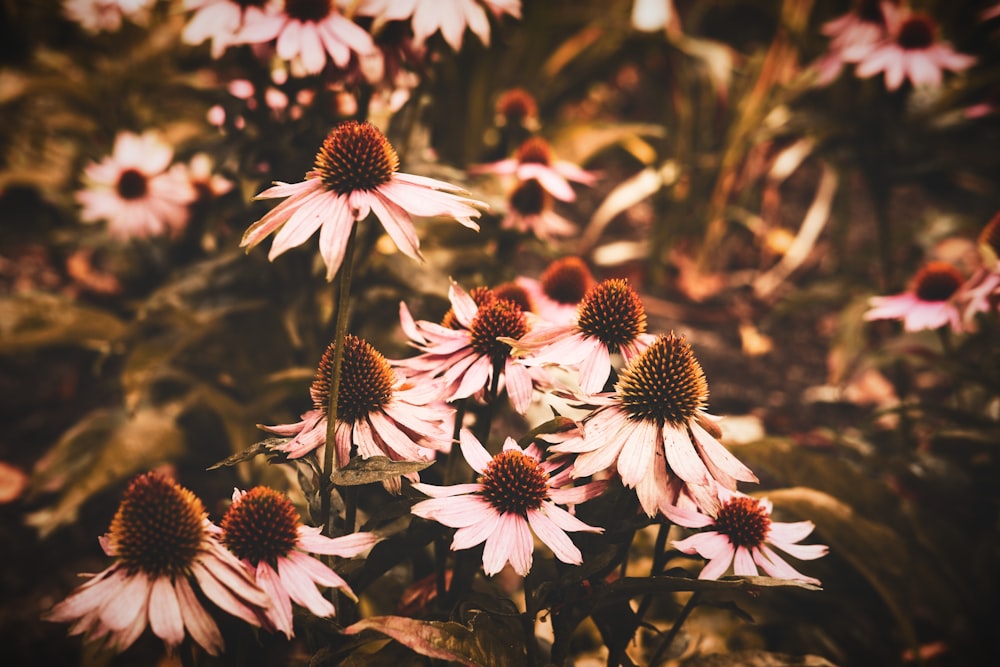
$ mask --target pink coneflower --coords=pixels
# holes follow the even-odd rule
[[[234,39],[235,43],[262,44],[275,40],[276,54],[285,60],[301,63],[303,71],[307,74],[318,74],[324,69],[328,58],[340,69],[346,69],[351,62],[352,52],[362,58],[378,58],[379,54],[369,33],[361,27],[340,13],[333,0],[284,0],[281,8],[271,12],[245,13],[243,26]]]
[[[575,319],[568,323],[539,324],[515,343],[518,353],[527,355],[525,362],[531,365],[554,364],[579,368],[579,385],[587,395],[602,391],[611,373],[612,366],[611,355],[620,353],[627,363],[633,360],[654,340],[654,336],[646,333],[646,314],[640,298],[625,279],[610,279],[597,284],[588,291],[578,305]]]
[[[498,126],[503,127],[513,126],[532,131],[539,129],[539,117],[537,103],[533,95],[523,88],[512,88],[504,91],[498,98],[495,105],[495,121]]]
[[[453,282],[448,293],[452,307],[441,324],[425,321],[415,322],[405,304],[400,305],[401,328],[421,354],[393,362],[417,382],[440,378],[445,400],[454,401],[489,391],[493,397],[505,387],[515,409],[523,414],[531,400],[533,386],[530,373],[518,360],[512,357],[510,345],[500,339],[516,340],[527,332],[528,326],[524,312],[518,304],[507,299],[498,299],[493,291],[484,289],[471,296]]]
[[[583,420],[581,436],[551,447],[552,452],[577,453],[573,476],[583,477],[611,469],[617,471],[626,487],[636,489],[641,506],[649,516],[655,516],[658,507],[680,505],[711,511],[717,506],[717,486],[735,488],[737,481],[757,482],[756,476],[717,441],[719,430],[705,410],[708,397],[708,386],[702,369],[686,339],[670,334],[661,336],[622,371],[613,393],[596,396],[590,399],[598,408]]]
[[[816,544],[797,544],[814,530],[814,524],[809,521],[786,523],[772,521],[773,504],[766,499],[757,499],[726,489],[719,489],[721,504],[717,511],[705,514],[678,507],[664,507],[664,514],[679,525],[691,528],[712,528],[672,544],[686,554],[698,554],[709,560],[699,574],[699,579],[718,579],[732,566],[735,576],[758,576],[758,567],[774,578],[794,580],[820,585],[819,579],[800,574],[770,547],[774,547],[800,560],[813,560],[828,554],[828,546]]]
[[[432,460],[436,451],[449,451],[451,434],[447,425],[451,422],[452,410],[439,401],[440,387],[434,382],[415,383],[398,375],[382,355],[363,339],[349,334],[346,338],[338,394],[336,436],[336,464],[341,467],[347,464],[355,446],[357,455],[365,459],[375,456],[384,456],[394,460]],[[310,388],[314,407],[303,415],[299,423],[260,427],[293,439],[275,448],[293,458],[300,458],[326,444],[327,413],[330,396],[330,380],[334,349],[331,343],[321,358],[315,379]],[[398,489],[398,480],[394,481],[389,490]]]
[[[343,260],[352,225],[374,213],[398,248],[409,257],[420,260],[419,242],[410,215],[452,217],[466,227],[479,230],[472,218],[481,216],[476,207],[487,208],[485,203],[456,195],[460,188],[439,180],[398,172],[398,156],[381,131],[369,122],[346,121],[337,126],[328,136],[316,157],[314,168],[302,182],[291,184],[281,182],[257,195],[256,199],[289,197],[247,229],[240,244],[249,251],[272,233],[277,232],[269,254],[271,260],[284,252],[305,242],[316,230],[320,230],[320,251],[327,266],[327,278],[332,281]]]
[[[82,222],[108,221],[108,234],[119,239],[143,238],[166,234],[177,236],[184,229],[190,214],[188,206],[195,200],[197,194],[190,182],[184,164],[171,165],[174,150],[154,131],[147,131],[141,135],[125,132],[118,133],[112,154],[98,163],[92,163],[83,170],[86,188],[76,193],[76,199],[83,208],[80,215]]]
[[[887,16],[895,16],[895,8],[893,3],[882,0],[860,0],[853,10],[824,24],[821,31],[831,39],[828,52],[818,62],[819,77],[817,83],[821,85],[827,85],[839,76],[845,64],[858,62],[887,37]]]
[[[528,294],[533,306],[533,311],[543,320],[552,324],[570,324],[575,320],[579,304],[596,282],[588,266],[580,257],[569,256],[552,261],[537,280],[525,277],[517,277],[516,282],[523,287]]]
[[[582,561],[581,553],[566,533],[580,531],[601,533],[604,529],[587,525],[556,504],[580,504],[598,494],[604,485],[590,484],[572,488],[562,488],[569,480],[569,468],[550,476],[558,466],[543,460],[534,444],[522,450],[511,437],[506,439],[502,452],[492,457],[472,434],[462,430],[460,443],[463,457],[479,475],[477,482],[443,487],[417,483],[413,487],[432,498],[413,505],[411,513],[457,529],[451,545],[452,550],[468,549],[484,542],[483,567],[488,577],[496,574],[509,562],[517,574],[525,577],[531,569],[533,554],[532,532],[564,563],[579,565]]]
[[[502,228],[515,230],[522,233],[531,232],[541,241],[551,242],[557,239],[571,236],[577,233],[578,229],[576,225],[557,213],[552,208],[552,197],[535,178],[520,182],[510,194],[508,211],[501,223]]]
[[[897,90],[907,78],[916,86],[940,87],[943,70],[962,71],[975,64],[975,58],[955,51],[947,44],[938,40],[938,26],[930,16],[922,13],[913,13],[908,15],[902,15],[891,25],[888,39],[866,53],[859,61],[856,70],[856,75],[865,79],[884,71],[886,87],[890,90]]]
[[[870,297],[869,302],[870,308],[864,315],[864,320],[891,319],[902,319],[905,331],[917,331],[927,329],[937,329],[949,323],[953,331],[958,332],[962,330],[961,317],[954,301],[956,294],[963,283],[963,277],[956,268],[947,262],[934,261],[926,264],[915,276],[908,291],[896,295]]]
[[[546,191],[561,201],[575,201],[576,195],[568,181],[572,181],[590,186],[597,182],[595,175],[568,161],[556,159],[548,142],[541,137],[535,136],[527,139],[521,144],[513,158],[470,168],[470,173],[492,173],[500,175],[515,175],[519,181],[536,179]]]
[[[184,0],[183,9],[195,12],[182,32],[182,39],[185,43],[197,45],[211,38],[211,56],[219,59],[229,46],[235,43],[236,36],[246,22],[254,23],[264,14],[274,9],[275,0]]]
[[[415,41],[420,47],[438,30],[453,50],[460,51],[466,27],[472,31],[486,47],[490,42],[490,22],[482,3],[472,0],[363,0],[358,12],[385,21],[402,21],[410,19]],[[520,19],[520,0],[484,0],[485,5],[497,17],[505,13]]]
[[[259,486],[248,491],[234,490],[233,502],[220,523],[220,538],[230,551],[239,558],[274,603],[267,613],[267,618],[273,629],[282,632],[290,639],[293,635],[292,600],[321,618],[335,615],[335,607],[317,591],[316,585],[338,588],[353,600],[358,601],[350,586],[335,571],[307,553],[352,557],[370,548],[380,539],[372,533],[356,533],[331,539],[320,534],[321,528],[302,525],[297,511],[287,496],[267,487]]]
[[[169,479],[152,472],[134,478],[127,488],[107,534],[100,541],[105,553],[116,558],[115,563],[91,579],[48,613],[47,620],[73,623],[69,634],[85,634],[89,640],[106,640],[109,649],[120,652],[132,645],[148,625],[172,650],[183,641],[187,632],[196,643],[214,656],[223,650],[224,642],[218,627],[190,584],[195,583],[202,594],[225,611],[257,627],[271,603],[266,593],[256,585],[240,561],[227,550],[213,534],[215,528],[208,520],[202,503],[193,493]]]
[[[112,32],[118,31],[121,27],[123,19],[127,19],[132,22],[141,25],[145,25],[149,23],[150,12],[155,0],[63,0],[63,11],[67,18],[79,24],[86,30],[92,33],[96,33],[101,31]]]

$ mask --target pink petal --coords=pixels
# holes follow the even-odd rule
[[[460,445],[463,456],[473,470],[481,474],[485,472],[487,467],[492,462],[492,457],[473,434],[464,429],[460,431]]]
[[[602,391],[610,375],[611,369],[611,362],[609,350],[605,345],[599,344],[593,347],[593,352],[585,357],[579,369],[579,382],[582,390],[588,394],[594,394]]]
[[[334,555],[342,557],[353,557],[375,545],[381,538],[376,534],[368,532],[355,533],[335,538],[331,538],[321,535],[317,527],[315,531],[309,530],[309,526],[299,526],[299,533],[298,546],[306,551],[313,553],[328,555]]]
[[[118,595],[108,602],[101,615],[102,622],[113,631],[119,631],[127,628],[139,616],[146,616],[148,600],[151,586],[148,576],[143,571],[138,571],[127,576],[124,580]]]
[[[483,520],[495,511],[486,500],[478,496],[469,496],[434,498],[416,503],[411,509],[412,514],[425,518],[431,519],[450,527],[462,528]]]
[[[149,622],[153,633],[162,639],[171,647],[179,645],[185,637],[184,625],[179,601],[174,588],[168,576],[160,576],[153,581],[149,601]]]
[[[734,574],[738,576],[755,576],[759,573],[754,563],[754,560],[750,552],[746,547],[741,546],[736,548],[734,563]]]
[[[582,554],[565,532],[543,513],[537,510],[527,511],[527,519],[531,528],[541,541],[552,550],[554,554],[560,561],[574,565],[582,564]]]
[[[198,600],[186,577],[177,577],[174,582],[174,587],[186,628],[195,642],[211,655],[217,655],[224,649],[224,642],[218,627],[215,622]]]
[[[665,456],[670,467],[677,476],[686,482],[699,485],[708,485],[710,477],[707,469],[695,450],[686,430],[667,423],[662,429]]]
[[[336,275],[343,261],[345,256],[351,228],[355,223],[347,206],[347,201],[345,197],[339,196],[331,204],[328,218],[320,229],[319,248],[327,268],[327,281],[332,280]]]
[[[739,481],[758,483],[758,479],[754,473],[701,426],[694,420],[690,425],[697,447],[701,451],[704,462],[710,471],[717,470],[722,472],[727,476]]]
[[[704,566],[698,576],[699,579],[716,580],[726,572],[731,564],[733,559],[733,553],[728,553],[711,560]]]
[[[550,502],[543,502],[540,512],[542,514],[556,526],[563,531],[570,532],[580,532],[603,533],[605,529],[598,527],[590,526],[565,510],[557,506]]]
[[[384,228],[399,250],[409,257],[419,261],[423,259],[419,249],[419,241],[408,213],[396,203],[388,199],[380,190],[376,190],[370,201],[372,210],[381,222]]]
[[[278,575],[282,583],[292,600],[306,608],[315,615],[324,618],[334,615],[335,609],[331,603],[320,594],[311,578],[300,568],[288,567],[288,561],[279,558],[278,569]]]
[[[296,19],[292,19],[287,21],[277,36],[276,49],[277,55],[285,60],[291,60],[299,54],[301,46],[301,37],[303,23]]]
[[[454,551],[466,549],[479,545],[489,538],[498,528],[500,517],[499,513],[494,510],[480,520],[470,525],[457,529],[454,535],[450,549]]]
[[[279,576],[267,561],[260,561],[256,567],[255,576],[257,583],[271,598],[272,604],[267,613],[267,617],[273,625],[275,630],[282,632],[289,639],[294,636],[291,599],[281,583]]]
[[[433,498],[442,498],[473,493],[481,491],[483,488],[482,484],[475,483],[459,484],[444,486],[439,486],[423,483],[415,483],[410,486],[415,489]]]

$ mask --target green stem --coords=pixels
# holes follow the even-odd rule
[[[525,611],[522,617],[522,623],[525,635],[527,665],[532,666],[538,665],[538,651],[537,640],[535,634],[535,620],[537,613],[535,606],[536,603],[533,588],[529,582],[529,576],[525,576],[523,581],[525,604]]]
[[[665,654],[673,642],[687,618],[697,605],[700,597],[700,591],[694,591],[672,626],[661,642],[648,664],[652,667],[660,664]]]
[[[456,409],[454,417],[454,424],[450,450],[446,461],[443,484],[448,485],[455,484],[459,469],[464,460],[461,454],[460,439],[460,433],[464,419],[468,398],[460,399],[456,402]]]
[[[327,427],[321,488],[321,515],[324,525],[324,531],[327,536],[334,537],[334,516],[331,510],[333,485],[330,480],[335,466],[337,409],[339,396],[339,391],[348,321],[348,308],[353,266],[354,244],[359,223],[355,222],[351,227],[344,257],[336,278],[338,292],[334,324],[335,328],[334,351],[331,367],[329,401],[327,407]]]

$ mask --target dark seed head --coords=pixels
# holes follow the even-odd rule
[[[512,449],[503,451],[492,459],[478,481],[483,485],[483,495],[499,513],[511,513],[524,515],[530,510],[537,510],[548,497],[548,475],[540,466],[537,460],[517,450]]]
[[[529,294],[523,287],[514,282],[508,282],[497,286],[493,291],[498,299],[505,299],[513,302],[525,312],[532,312],[533,308]]]
[[[145,196],[148,191],[148,177],[137,169],[129,168],[123,171],[119,177],[117,185],[117,192],[122,199],[129,200],[139,199]]]
[[[927,48],[933,44],[937,35],[937,26],[929,16],[922,14],[913,14],[902,23],[897,38],[897,42],[904,50],[919,50]]]
[[[587,336],[599,339],[612,351],[618,351],[622,345],[632,342],[646,330],[646,317],[644,308],[638,295],[630,286],[626,279],[608,279],[590,289],[581,301],[578,310],[578,326],[581,332]]]
[[[771,522],[770,517],[764,506],[758,500],[748,497],[736,496],[722,505],[716,518],[714,527],[716,531],[727,536],[732,544],[736,547],[754,548],[763,544],[769,533]]]
[[[510,206],[514,211],[522,216],[538,215],[549,208],[551,204],[551,196],[541,185],[537,180],[532,178],[521,182],[512,192],[509,199]]]
[[[318,176],[328,189],[338,194],[346,194],[356,191],[371,191],[390,181],[399,164],[397,154],[382,132],[369,122],[345,121],[330,132],[316,157],[312,174]]]
[[[287,496],[267,487],[260,486],[252,489],[231,505],[221,523],[223,541],[229,550],[242,560],[246,560],[255,566],[261,561],[275,566],[278,558],[286,556],[293,550],[298,540],[299,514]]]
[[[633,419],[641,419],[682,426],[687,425],[708,403],[708,386],[704,373],[690,346],[683,337],[676,336],[672,333],[661,336],[621,372],[616,388],[624,407]]]
[[[956,268],[947,262],[934,261],[926,264],[917,274],[913,280],[912,290],[921,301],[930,302],[941,302],[946,301],[952,297],[963,283],[963,276]]]
[[[570,256],[553,261],[541,275],[540,281],[543,292],[551,299],[559,304],[572,305],[578,304],[594,285],[594,279],[587,264],[580,257]]]
[[[130,573],[142,572],[152,577],[180,575],[188,572],[206,536],[203,521],[206,515],[203,504],[193,493],[167,478],[155,473],[147,473],[134,478],[127,488],[110,526],[110,541],[115,552]]]
[[[469,295],[479,308],[496,301],[497,297],[493,290],[484,286],[478,286],[469,291]],[[441,326],[457,330],[465,327],[457,318],[453,308],[449,308],[443,317],[441,322]]]
[[[503,125],[507,125],[527,127],[532,124],[538,115],[537,103],[532,95],[522,88],[515,88],[505,91],[498,99],[496,105],[496,112]]]
[[[345,339],[345,344],[338,395],[337,418],[339,422],[352,423],[385,406],[392,398],[392,388],[396,381],[396,375],[382,354],[364,340],[349,334]],[[326,414],[330,397],[330,382],[333,366],[334,346],[332,342],[321,358],[316,376],[310,390],[315,408]]]
[[[510,346],[504,342],[498,341],[496,337],[521,338],[527,331],[527,323],[524,313],[518,304],[508,299],[497,299],[492,302],[480,307],[470,326],[471,346],[479,355],[489,357],[495,365],[502,362],[510,353]]]
[[[285,0],[284,7],[285,14],[294,19],[304,22],[318,22],[327,17],[331,12],[331,0]]]
[[[535,136],[527,139],[520,145],[516,157],[519,163],[536,163],[544,165],[550,165],[552,161],[552,152],[549,144],[545,139]]]

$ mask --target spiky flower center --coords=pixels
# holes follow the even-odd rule
[[[117,193],[123,199],[128,200],[139,199],[145,196],[148,191],[148,178],[145,174],[134,168],[129,168],[124,170],[120,175],[117,184]]]
[[[734,547],[754,548],[763,544],[769,533],[771,522],[770,517],[765,507],[757,499],[739,496],[727,501],[721,507],[715,521],[714,527],[716,531],[727,536]]]
[[[919,50],[929,48],[935,41],[937,29],[936,24],[928,16],[921,14],[914,14],[905,20],[900,27],[897,42],[904,50]]]
[[[285,0],[284,13],[291,18],[304,22],[318,22],[327,17],[332,11],[331,0]]]
[[[382,354],[364,340],[353,335],[346,335],[337,402],[337,420],[346,423],[352,423],[385,406],[392,399],[392,389],[396,381],[395,373]],[[326,414],[330,397],[334,350],[334,343],[330,344],[321,358],[315,379],[310,389],[315,408]]]
[[[615,388],[624,408],[632,418],[684,426],[701,410],[708,404],[708,385],[702,368],[685,338],[672,333],[661,336],[621,372]]]
[[[500,363],[510,354],[510,346],[504,342],[498,341],[496,337],[520,338],[527,333],[527,322],[523,311],[515,302],[505,299],[496,299],[495,301],[480,307],[470,326],[471,346],[478,355],[489,357],[495,366]]]
[[[118,509],[110,525],[110,538],[113,549],[129,573],[142,572],[151,577],[182,575],[188,571],[206,537],[203,520],[206,515],[203,504],[192,492],[173,481],[155,473],[147,473],[134,478],[124,493]]]
[[[529,179],[520,183],[510,195],[509,203],[512,209],[522,216],[539,215],[549,207],[551,197],[536,179]]]
[[[477,306],[480,308],[495,301],[497,297],[493,290],[484,286],[479,286],[470,290],[469,295]],[[453,308],[449,308],[441,320],[441,326],[456,330],[464,328],[464,325],[460,322],[456,316]]]
[[[514,282],[509,282],[497,286],[493,291],[498,299],[505,299],[513,302],[519,306],[523,312],[530,312],[533,310],[531,298],[526,290],[520,285]]]
[[[498,98],[496,106],[497,115],[508,125],[525,125],[528,120],[537,117],[538,111],[536,102],[533,96],[522,88],[514,88],[506,91]]]
[[[260,486],[250,490],[232,504],[224,516],[221,523],[223,541],[229,550],[242,560],[246,560],[255,565],[263,561],[276,567],[278,558],[287,556],[294,548],[298,540],[299,515],[291,501],[284,495],[271,488]]]
[[[954,295],[963,282],[962,274],[953,266],[947,262],[935,261],[927,264],[918,272],[913,281],[913,291],[919,300],[927,302],[941,302],[946,301]]]
[[[552,155],[550,146],[545,139],[536,136],[526,139],[519,147],[516,157],[519,163],[536,163],[548,166],[552,160]]]
[[[316,157],[313,174],[319,177],[328,189],[338,194],[346,194],[357,191],[371,191],[390,181],[399,164],[398,155],[382,132],[369,122],[345,121],[329,133]]]
[[[638,294],[631,288],[627,279],[608,279],[590,289],[584,296],[578,308],[577,326],[585,336],[597,338],[612,351],[618,351],[621,346],[633,341],[646,330],[646,315]]]
[[[593,286],[594,280],[587,264],[580,257],[570,256],[552,262],[541,275],[540,281],[543,292],[551,299],[557,303],[571,305],[578,304]]]
[[[523,515],[532,510],[537,510],[548,497],[548,475],[541,467],[536,459],[518,450],[510,449],[502,452],[494,457],[478,480],[483,487],[483,495],[492,506],[500,513],[511,513]]]

